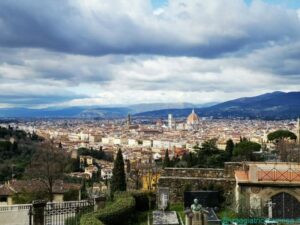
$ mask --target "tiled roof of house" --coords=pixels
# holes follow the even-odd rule
[[[41,180],[13,180],[8,182],[4,185],[0,187],[0,195],[5,196],[13,195],[14,193],[27,192],[32,192],[43,191],[47,190],[47,184]],[[64,182],[61,180],[57,180],[54,184],[53,189],[53,193],[60,194],[62,194],[70,190],[80,190],[81,188],[81,184],[68,183]]]
[[[0,196],[9,196],[15,193],[9,188],[5,185],[1,185],[0,188]]]

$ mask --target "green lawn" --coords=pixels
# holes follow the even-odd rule
[[[176,211],[179,216],[180,216],[182,221],[184,222],[185,220],[184,207],[182,203],[174,203],[170,205],[170,209],[168,210],[172,211]]]
[[[235,218],[237,217],[236,212],[231,209],[226,208],[224,209],[220,210],[222,211],[217,212],[217,215],[219,219],[226,218]]]

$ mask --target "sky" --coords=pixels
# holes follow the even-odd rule
[[[172,102],[172,103],[187,102],[198,104],[213,102],[220,102],[241,97],[252,96],[275,91],[300,91],[300,0],[167,0],[109,0],[64,0],[0,0],[0,107],[27,107],[32,108],[100,105],[125,105],[143,103]]]

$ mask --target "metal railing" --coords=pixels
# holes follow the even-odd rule
[[[21,204],[17,205],[4,205],[6,206],[0,205],[0,212],[11,211],[21,211],[25,210],[23,211],[29,210],[32,206],[32,204]]]
[[[47,204],[44,210],[44,224],[47,225],[78,225],[81,215],[85,214],[86,213],[91,212],[94,210],[94,206],[95,204],[93,199],[91,200],[76,201],[57,203],[47,203]]]

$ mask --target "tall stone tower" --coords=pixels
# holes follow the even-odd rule
[[[168,114],[168,128],[171,129],[173,128],[173,115],[172,114]]]
[[[297,123],[297,129],[296,133],[297,137],[297,143],[300,144],[300,118],[298,118]]]
[[[127,126],[129,127],[131,124],[131,116],[132,115],[128,114],[127,119]]]

